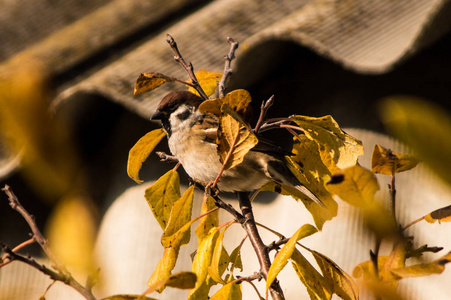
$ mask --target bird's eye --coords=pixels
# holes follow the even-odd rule
[[[177,118],[181,120],[185,120],[190,116],[191,112],[189,109],[187,109],[181,112],[182,113],[177,114]]]

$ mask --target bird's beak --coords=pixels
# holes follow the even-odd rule
[[[163,118],[164,114],[164,113],[159,110],[155,110],[157,111],[152,115],[150,119],[153,120],[161,120]]]

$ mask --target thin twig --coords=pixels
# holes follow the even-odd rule
[[[253,130],[253,131],[256,135],[259,131],[265,120],[266,116],[266,115],[269,109],[274,103],[274,95],[273,95],[266,101],[262,102],[260,114],[259,118]]]
[[[65,270],[65,267],[60,265],[51,250],[47,245],[47,241],[42,234],[39,229],[35,221],[33,216],[29,214],[21,204],[16,196],[8,185],[4,185],[6,186],[2,189],[8,197],[10,206],[15,210],[19,212],[28,224],[33,233],[33,237],[53,263],[59,268],[61,267],[62,270]]]
[[[266,280],[271,263],[269,256],[268,251],[259,234],[255,221],[249,197],[249,193],[245,192],[238,192],[238,196],[240,205],[241,212],[245,218],[245,222],[242,225],[249,237],[251,244],[253,247],[258,259],[261,268],[261,272]],[[276,278],[271,285],[269,289],[270,294],[274,300],[279,299],[285,299],[281,288],[278,280]]]
[[[167,163],[175,162],[179,162],[179,159],[178,161],[177,157],[164,153],[166,152],[157,151],[156,153],[159,157],[161,162],[169,162]]]
[[[425,216],[422,216],[422,217],[413,221],[401,229],[401,231],[404,231],[411,226],[425,219]]]
[[[254,274],[246,277],[237,276],[237,279],[234,280],[233,283],[238,284],[244,281],[249,283],[255,280],[259,281],[264,278],[262,273],[260,272],[254,272]]]
[[[234,41],[231,37],[227,37],[227,41],[230,45],[230,49],[228,54],[224,57],[225,61],[225,65],[223,75],[218,85],[219,94],[219,98],[224,98],[225,96],[226,85],[225,85],[228,78],[228,77],[232,75],[231,63],[232,61],[235,57],[235,52],[239,45],[239,43]]]
[[[178,62],[185,70],[188,74],[191,80],[193,86],[199,94],[204,100],[208,100],[208,97],[200,85],[195,75],[193,66],[191,62],[187,64],[183,58],[177,46],[177,44],[174,39],[171,35],[167,34],[166,36],[166,40],[172,49],[174,53],[174,60]]]
[[[391,176],[391,180],[389,186],[390,194],[390,198],[392,209],[392,213],[395,224],[397,224],[396,217],[396,196],[395,177],[395,173],[393,170],[393,174]],[[396,161],[395,160],[394,166],[396,165]]]
[[[7,258],[11,261],[16,260],[21,261],[35,268],[54,279],[62,282],[70,286],[82,295],[89,300],[94,300],[96,299],[92,293],[91,290],[86,288],[76,281],[67,269],[62,265],[58,263],[53,253],[47,244],[47,241],[40,231],[35,221],[33,216],[29,214],[27,210],[21,205],[18,199],[12,190],[7,184],[3,189],[2,189],[8,197],[10,206],[15,210],[19,212],[29,225],[33,233],[32,237],[41,247],[54,265],[53,267],[57,272],[47,268],[47,267],[38,263],[30,257],[25,257],[18,254],[6,246],[3,246],[3,251],[7,254]],[[31,239],[19,245],[26,244],[31,243]],[[6,264],[2,264],[3,267]]]

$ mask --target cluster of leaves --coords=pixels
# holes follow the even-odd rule
[[[324,206],[314,203],[298,190],[272,182],[264,187],[260,191],[274,191],[291,196],[297,200],[302,201],[313,217],[316,227],[308,224],[303,225],[281,248],[270,268],[266,284],[267,290],[289,260],[313,299],[329,299],[334,293],[345,299],[358,299],[358,291],[352,279],[332,261],[323,255],[299,244],[299,240],[317,232],[327,220],[332,219],[337,213],[337,204],[326,184],[332,179],[332,175],[342,168],[355,165],[358,156],[364,154],[361,142],[343,132],[331,116],[316,118],[296,115],[282,120],[263,123],[262,130],[273,128],[286,128],[294,134],[293,157],[288,157],[293,171],[301,182],[323,201]],[[197,276],[196,284],[189,292],[188,299],[201,299],[207,297],[211,286],[222,283],[222,288],[211,297],[215,299],[241,299],[241,287],[237,283],[248,281],[234,276],[235,268],[243,269],[240,257],[241,242],[229,255],[223,245],[224,233],[234,221],[219,226],[215,202],[211,197],[205,196],[200,216],[191,219],[194,186],[189,187],[181,196],[177,170],[171,170],[145,191],[145,196],[154,215],[163,230],[161,241],[165,249],[164,254],[148,282],[148,286],[155,286],[170,276],[175,265],[180,247],[190,241],[190,227],[196,221],[201,219],[196,229],[199,245],[191,269]],[[258,143],[257,135],[248,123],[251,98],[246,90],[235,90],[220,98],[206,100],[198,107],[201,112],[215,115],[221,121],[217,140],[219,157],[224,169],[232,168],[241,162],[248,151]],[[139,171],[143,162],[165,135],[163,129],[157,129],[142,137],[129,152],[128,175],[140,184]],[[178,79],[158,73],[144,73],[138,78],[134,94],[149,91],[168,81],[183,82]],[[195,73],[202,87],[209,97],[213,92],[220,74],[201,70]],[[322,272],[317,271],[295,246],[311,252]],[[283,240],[283,234],[276,233]],[[163,286],[157,290],[162,292]]]

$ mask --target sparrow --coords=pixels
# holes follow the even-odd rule
[[[217,150],[216,138],[219,126],[219,119],[213,114],[199,112],[198,107],[204,101],[199,96],[188,91],[176,91],[168,94],[162,99],[157,108],[156,112],[152,115],[151,120],[161,120],[162,126],[167,135],[169,148],[171,152],[179,161],[189,176],[194,180],[204,185],[211,183],[216,179],[222,167]],[[279,147],[266,140],[259,138],[259,142],[244,157],[242,163],[224,171],[217,184],[218,190],[226,192],[251,192],[259,189],[267,183],[272,181],[295,188],[312,200],[320,205],[325,206],[312,192],[302,185],[289,168],[287,159],[285,157],[286,153]]]

